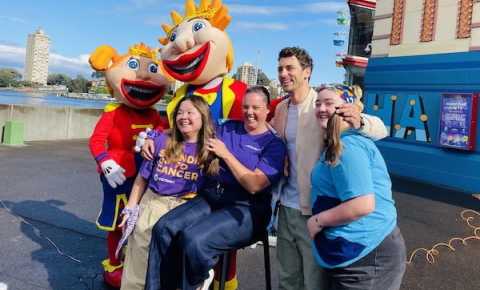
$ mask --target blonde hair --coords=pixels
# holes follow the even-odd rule
[[[195,95],[191,95],[183,98],[177,105],[171,116],[172,123],[172,127],[168,134],[168,138],[165,151],[165,158],[168,163],[176,163],[181,160],[184,149],[183,143],[184,139],[182,134],[178,128],[175,120],[181,104],[186,101],[190,101],[199,112],[202,120],[202,126],[198,134],[197,149],[197,158],[199,167],[202,168],[207,175],[217,175],[219,171],[219,159],[212,153],[208,150],[206,144],[209,138],[213,138],[215,135],[215,131],[208,104],[200,97]]]
[[[343,117],[334,113],[329,119],[327,124],[327,128],[325,136],[325,162],[330,165],[333,166],[337,165],[338,162],[342,153],[343,146],[340,137],[342,132],[346,130],[346,128],[343,124]],[[353,98],[353,104],[358,107],[360,111],[363,111],[363,105],[360,100],[363,94],[362,89],[358,86],[330,85],[332,86],[322,86],[316,91],[319,93],[324,90],[328,90],[333,92],[338,95],[344,99],[343,95],[348,93],[348,96]]]

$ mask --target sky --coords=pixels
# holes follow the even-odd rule
[[[2,9],[0,13],[0,67],[14,67],[22,73],[25,60],[25,48],[28,34],[41,27],[50,38],[49,73],[66,73],[72,76],[80,74],[88,77],[92,71],[87,63],[89,55],[98,45],[107,44],[115,48],[121,53],[125,53],[130,45],[143,42],[152,47],[159,47],[158,38],[164,36],[161,23],[171,23],[169,13],[173,9],[183,14],[184,1],[176,0],[71,0],[67,1],[49,0],[18,0],[8,2],[8,9]],[[346,30],[336,24],[336,11],[347,8],[345,0],[263,0],[224,0],[232,17],[232,21],[226,30],[232,40],[235,53],[234,73],[239,65],[246,62],[259,66],[271,80],[276,78],[277,55],[281,48],[288,46],[299,46],[308,50],[314,60],[314,68],[311,81],[313,85],[324,83],[344,81],[344,69],[335,67],[335,54],[347,49],[333,46],[334,32]]]

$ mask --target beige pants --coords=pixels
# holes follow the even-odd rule
[[[140,214],[132,235],[129,237],[126,249],[126,254],[121,285],[121,290],[135,290],[133,289],[143,290],[145,285],[146,272],[148,260],[148,254],[152,228],[159,219],[166,213],[172,209],[184,203],[184,199],[173,197],[161,196],[147,189],[140,202]]]

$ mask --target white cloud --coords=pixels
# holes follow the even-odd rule
[[[237,21],[235,25],[240,28],[244,29],[267,30],[287,30],[289,26],[284,23],[268,23],[262,22],[264,23],[256,22],[249,22]]]
[[[264,6],[248,5],[236,4],[232,4],[228,6],[231,13],[234,14],[245,14],[268,15],[273,14],[284,13],[295,12],[296,10],[297,9],[283,6]]]
[[[71,76],[75,76],[78,74],[89,76],[92,70],[90,67],[88,62],[89,54],[83,54],[76,57],[68,57],[54,53],[50,53],[49,62],[49,72],[65,73]],[[26,49],[22,47],[0,44],[0,67],[13,67],[22,70],[24,66]]]
[[[347,7],[345,3],[347,1],[344,1],[344,3],[329,1],[331,2],[320,2],[308,4],[304,5],[305,12],[306,11],[308,11],[312,13],[320,13],[331,12],[335,12],[339,10],[346,9]]]
[[[339,10],[348,8],[344,2],[327,1],[329,2],[318,2],[300,5],[284,6],[272,6],[274,5],[266,6],[235,4],[228,5],[229,9],[232,14],[255,15],[265,15],[293,13],[326,13],[335,12]]]
[[[28,22],[24,19],[16,17],[8,16],[0,16],[0,21],[3,20],[11,22],[24,24]]]

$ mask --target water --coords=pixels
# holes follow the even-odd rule
[[[104,100],[99,100],[79,99],[57,96],[53,94],[43,93],[32,93],[3,90],[0,93],[0,104],[13,104],[33,106],[65,107],[66,106],[81,108],[96,108],[100,109],[105,107],[110,101]]]

